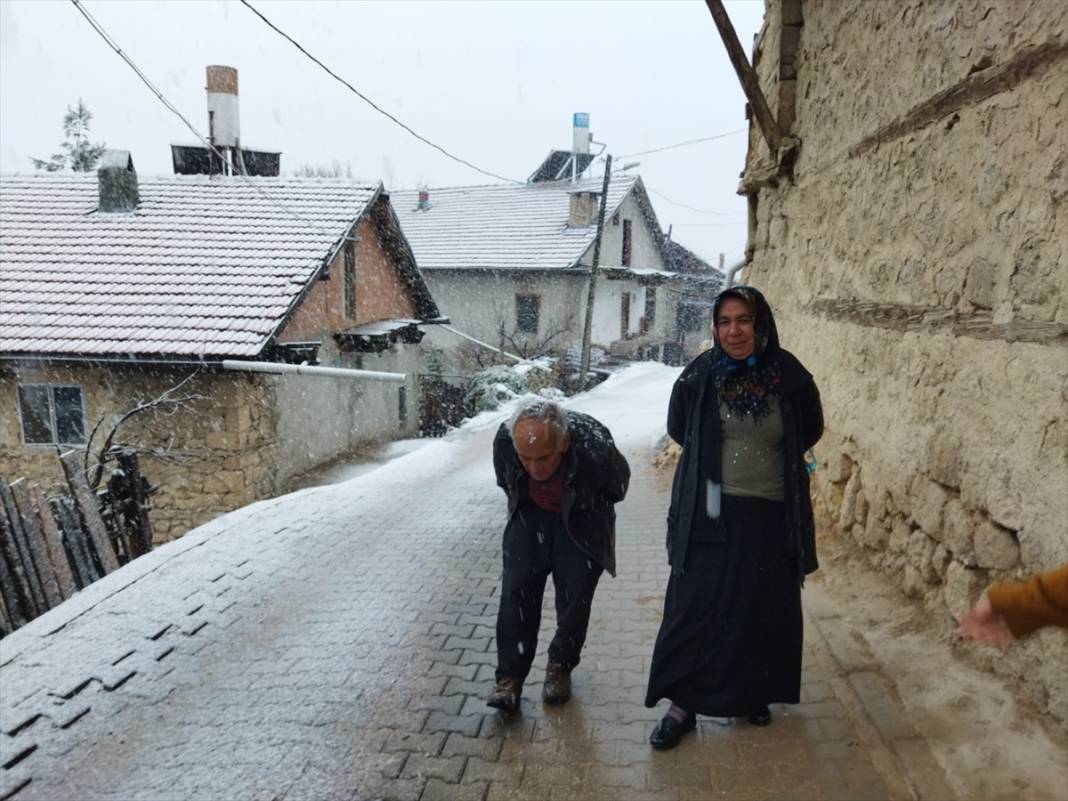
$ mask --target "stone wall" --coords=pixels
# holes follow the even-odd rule
[[[150,518],[156,543],[174,539],[213,517],[275,493],[275,420],[268,388],[260,376],[225,373],[201,373],[181,389],[181,394],[201,396],[173,414],[142,413],[123,424],[115,441],[157,451],[158,456],[142,455],[140,459],[143,474],[161,488],[153,498]],[[0,474],[8,480],[23,476],[42,484],[46,490],[61,484],[63,475],[54,446],[26,446],[23,441],[17,410],[17,383],[79,384],[84,392],[87,433],[102,417],[105,421],[94,442],[94,451],[100,447],[113,419],[139,403],[156,398],[192,373],[194,368],[145,369],[128,366],[103,367],[51,365],[36,367],[4,368],[0,375]]]
[[[776,313],[783,342],[812,370],[821,389],[827,421],[814,488],[824,535],[847,540],[944,620],[947,637],[956,629],[953,617],[971,605],[991,581],[1018,577],[1068,560],[1068,205],[1068,4],[1044,1],[904,3],[771,0],[754,58],[770,106],[800,144],[794,163],[776,164],[754,126],[742,189],[750,195],[751,229],[746,280],[765,291]],[[1021,678],[1027,694],[1062,720],[1068,719],[1068,645],[1062,632],[1044,632],[1001,654],[974,649],[992,668]]]

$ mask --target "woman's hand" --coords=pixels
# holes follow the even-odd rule
[[[960,633],[962,637],[984,644],[993,645],[1003,645],[1013,641],[1015,637],[1000,614],[993,609],[988,599],[984,597],[975,607],[964,614],[960,618]]]

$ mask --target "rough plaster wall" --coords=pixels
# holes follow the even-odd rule
[[[889,4],[809,0],[803,6],[795,134],[802,142],[794,178],[760,190],[749,280],[766,291],[777,315],[783,340],[817,376],[829,428],[819,448],[815,488],[825,535],[843,536],[866,550],[872,561],[900,578],[902,589],[945,617],[946,632],[992,580],[1015,577],[1068,560],[1068,339],[1068,210],[1066,206],[1068,65],[1062,56],[1007,89],[858,153],[849,149],[936,94],[965,80],[971,71],[998,68],[1028,48],[1068,40],[1068,4],[1038,0]],[[1068,648],[1063,634],[1051,631],[1019,645],[990,665],[1000,671],[1039,678],[1023,686],[1058,718],[1068,720]],[[775,86],[780,3],[771,1],[758,69],[770,97]],[[768,150],[754,135],[746,171],[757,173]]]
[[[450,318],[457,329],[495,346],[499,345],[498,324],[503,319],[511,333],[515,326],[515,294],[536,294],[541,297],[539,330],[541,337],[547,331],[563,327],[572,332],[572,337],[565,336],[560,339],[565,342],[576,335],[581,338],[581,310],[584,306],[586,279],[581,276],[542,275],[535,273],[516,274],[510,273],[499,274],[471,271],[439,271],[429,270],[424,272],[424,278],[442,313]],[[464,340],[449,333],[433,334],[433,346],[455,351],[465,347]]]
[[[277,457],[275,468],[278,486],[283,486],[293,477],[364,445],[416,434],[418,427],[419,396],[417,376],[421,362],[421,348],[417,345],[397,345],[381,354],[365,354],[361,360],[363,370],[406,373],[407,421],[402,425],[399,419],[399,383],[288,375],[268,377],[277,414],[276,423]],[[353,355],[343,354],[339,366],[354,369],[357,365]]]
[[[254,376],[203,373],[182,390],[202,397],[174,415],[146,413],[130,419],[121,429],[116,441],[166,451],[169,458],[140,457],[142,473],[161,489],[152,499],[151,525],[156,542],[171,540],[213,517],[274,493],[273,419],[262,382]],[[62,471],[53,447],[24,446],[17,413],[17,383],[77,384],[83,388],[88,432],[103,415],[105,422],[93,443],[95,451],[101,445],[113,419],[136,405],[139,400],[152,400],[189,375],[193,368],[173,371],[52,366],[0,373],[0,474],[9,481],[21,476],[39,482],[46,491],[62,483]]]
[[[614,215],[606,216],[599,259],[600,267],[622,267],[623,221],[629,219],[632,223],[632,254],[631,267],[636,268],[664,270],[665,266],[652,234],[644,219],[639,205],[633,196],[627,196],[617,209],[619,224],[613,224]],[[593,243],[578,261],[588,268],[592,263]]]

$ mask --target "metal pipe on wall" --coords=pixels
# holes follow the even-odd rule
[[[310,366],[268,362],[257,362],[234,360],[224,360],[220,363],[224,370],[255,372],[273,374],[290,374],[359,380],[376,380],[401,383],[406,382],[407,374],[403,373],[383,372],[354,369]]]

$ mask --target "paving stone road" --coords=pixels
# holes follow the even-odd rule
[[[900,748],[880,736],[878,716],[893,718],[894,708],[876,712],[875,726],[835,670],[833,651],[808,616],[802,705],[772,709],[776,720],[766,730],[735,721],[700,720],[698,732],[671,752],[653,753],[646,740],[660,712],[641,705],[667,577],[662,535],[669,483],[649,466],[652,451],[645,442],[622,443],[634,470],[631,494],[619,510],[619,578],[601,580],[583,662],[574,675],[574,699],[563,708],[542,708],[540,693],[553,604],[548,591],[541,646],[519,716],[506,722],[483,703],[491,684],[504,497],[494,483],[489,457],[493,426],[458,433],[457,441],[425,448],[358,481],[267,501],[220,519],[114,573],[0,644],[0,798],[31,799],[475,799],[872,799],[952,796],[933,770],[930,784],[919,788],[900,755],[912,748],[914,765],[930,762],[914,732],[899,733]]]

